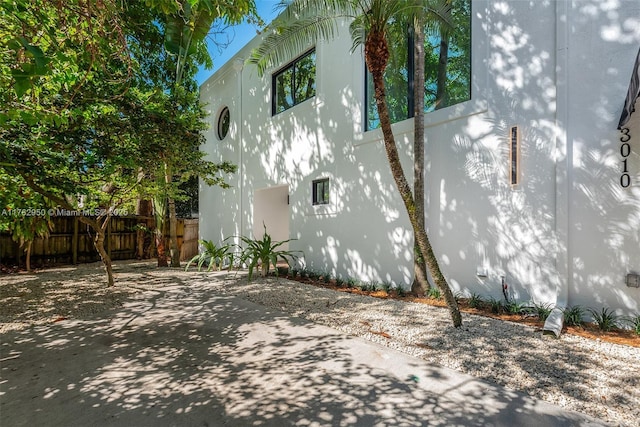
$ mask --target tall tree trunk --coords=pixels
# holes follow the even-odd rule
[[[170,219],[169,221],[170,231],[169,249],[171,260],[171,267],[180,267],[180,257],[179,250],[177,246],[177,218],[175,206],[175,200],[171,197],[168,198],[168,203]]]
[[[153,216],[153,208],[152,203],[150,200],[139,197],[136,206],[136,216],[145,217],[144,221],[140,217],[140,221],[136,230],[136,255],[137,259],[145,259],[149,257],[149,255],[146,250],[145,243],[149,233],[147,226],[148,217]]]
[[[424,44],[424,33],[421,20],[417,18],[414,30],[414,58],[415,68],[413,93],[414,97],[414,192],[416,219],[425,229],[425,208],[424,185],[425,164],[424,131],[424,92],[425,78],[424,63],[425,59]],[[414,243],[414,280],[410,291],[416,296],[423,296],[430,287],[428,280],[426,263],[423,255],[418,245]]]
[[[157,195],[153,200],[154,213],[155,219],[155,229],[153,233],[155,241],[157,261],[157,267],[167,267],[168,265],[167,261],[165,240],[166,230],[166,199],[159,195]]]
[[[446,78],[448,59],[449,39],[446,31],[441,31],[441,37],[439,59],[437,73],[437,80],[436,103],[435,108],[438,109],[448,106],[448,102],[446,88]]]
[[[105,230],[109,220],[109,216],[108,216],[102,220],[102,225],[96,218],[95,220],[84,216],[79,216],[80,221],[90,226],[95,231],[96,235],[94,239],[94,246],[98,252],[104,265],[105,270],[107,277],[107,286],[110,287],[114,286],[114,281],[112,265],[112,261],[104,247],[105,239]]]
[[[96,236],[94,240],[94,245],[99,254],[104,265],[107,276],[107,286],[114,286],[114,280],[111,259],[104,248],[105,232],[104,231],[109,220],[108,214],[101,225],[97,219],[92,219],[85,216],[79,216],[78,219],[82,222],[88,225],[96,232]],[[33,181],[33,179],[28,176],[23,176],[29,187],[51,200],[57,203],[66,209],[72,210],[75,208],[63,198],[57,196],[47,191]]]
[[[167,257],[166,252],[165,241],[163,229],[164,227],[157,228],[154,232],[156,250],[157,254],[157,267],[168,267]]]
[[[26,248],[26,268],[27,272],[31,272],[31,255],[33,240],[30,240],[26,242],[27,247]]]
[[[389,57],[388,45],[384,34],[380,31],[371,31],[367,37],[365,45],[365,57],[368,68],[373,77],[375,97],[383,135],[385,149],[393,177],[408,214],[414,233],[414,237],[420,250],[425,256],[426,263],[437,287],[441,290],[450,313],[454,327],[460,327],[462,323],[461,315],[457,303],[449,286],[440,269],[424,227],[417,220],[413,196],[402,167],[391,125],[390,115],[386,103],[386,97],[384,81],[384,73]]]
[[[169,193],[167,200],[169,211],[169,252],[171,260],[171,267],[180,267],[180,259],[177,244],[177,218],[174,199]],[[172,175],[171,166],[167,163],[165,163],[165,181],[169,190],[172,182]]]

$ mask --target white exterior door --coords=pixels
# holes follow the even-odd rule
[[[288,191],[288,185],[277,186],[255,190],[254,194],[253,215],[253,234],[256,239],[261,239],[264,235],[265,225],[268,234],[270,235],[273,241],[281,241],[289,239],[289,214]],[[277,249],[281,250],[288,250],[288,242]]]

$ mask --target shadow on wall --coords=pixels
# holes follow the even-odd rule
[[[427,141],[428,225],[441,266],[456,291],[474,292],[501,297],[500,276],[506,276],[514,299],[553,302],[559,281],[555,255],[570,250],[574,298],[580,303],[596,301],[637,311],[638,303],[617,281],[616,270],[622,280],[626,269],[638,264],[638,225],[640,214],[640,195],[636,187],[623,193],[616,185],[619,174],[616,133],[598,129],[604,135],[597,143],[570,136],[571,193],[572,235],[569,248],[556,238],[556,159],[565,160],[558,140],[566,123],[556,123],[555,41],[539,28],[555,28],[555,3],[502,2],[489,4],[481,24],[490,37],[477,39],[478,51],[490,51],[487,64],[490,86],[480,79],[473,80],[474,92],[490,100],[488,111],[426,129]],[[241,142],[231,139],[224,144],[236,160],[241,152],[246,171],[238,176],[237,187],[244,190],[226,209],[244,227],[227,234],[248,234],[253,222],[252,199],[254,189],[289,184],[290,201],[292,249],[305,251],[307,267],[368,280],[408,285],[412,279],[413,238],[403,206],[395,188],[381,143],[354,145],[355,124],[362,116],[361,91],[347,84],[319,78],[319,95],[271,118],[269,77],[258,81],[255,70],[243,70],[244,95]],[[521,132],[521,184],[512,189],[508,176],[508,128],[518,124]],[[311,206],[311,180],[325,176],[331,179],[331,204],[320,209]],[[585,103],[584,123],[607,125],[600,110],[619,111],[604,98]],[[405,168],[409,175],[412,145],[410,134],[397,137]],[[590,11],[604,6],[592,1],[582,3],[571,19],[593,19]],[[318,47],[318,74],[335,72],[322,65],[324,46]],[[598,259],[584,260],[576,250],[591,247]],[[536,28],[522,18],[537,15]],[[478,279],[477,270],[487,271],[487,279]],[[352,58],[351,68],[362,67],[357,59]],[[603,22],[601,34],[606,34],[609,25]],[[601,105],[598,109],[586,110],[588,105]],[[634,152],[635,170],[639,171],[637,156]],[[583,268],[588,263],[597,267]]]
[[[447,123],[454,135],[452,145],[432,146],[430,211],[432,226],[437,216],[438,250],[453,284],[468,292],[477,292],[478,286],[495,297],[500,297],[500,276],[506,276],[513,297],[522,300],[553,301],[559,278],[555,262],[557,251],[569,250],[572,287],[571,304],[613,306],[632,312],[639,310],[640,299],[637,291],[624,287],[624,273],[640,266],[640,195],[637,186],[623,190],[619,184],[621,165],[618,137],[614,128],[620,106],[611,104],[623,99],[626,87],[619,83],[619,97],[608,97],[595,91],[582,91],[594,98],[571,103],[569,114],[573,125],[568,142],[569,148],[571,237],[568,248],[556,239],[556,155],[560,163],[565,161],[560,138],[566,123],[556,123],[555,53],[552,39],[540,39],[526,31],[527,24],[520,21],[523,10],[532,6],[524,2],[493,4],[483,23],[490,35],[489,76],[496,84],[486,91],[488,99],[493,99],[487,114],[469,117],[463,129]],[[519,124],[521,135],[521,184],[512,188],[509,181],[509,127]],[[466,282],[459,280],[458,267],[475,258],[489,277],[484,281],[474,277],[475,271],[467,273]],[[640,182],[640,164],[637,151],[628,159],[634,182]],[[610,67],[602,72],[601,80],[584,83],[585,87],[602,86],[603,93],[610,91],[605,74],[612,72]],[[598,76],[592,61],[585,57],[584,65],[576,64],[586,76]],[[576,20],[594,20],[583,8],[573,12]],[[538,14],[541,20],[550,20],[540,26],[553,28],[553,13]],[[616,15],[595,34],[604,34],[614,23]],[[575,115],[586,126],[577,128]],[[591,2],[591,8],[605,7],[597,2]],[[586,270],[583,255],[590,256]],[[457,168],[455,175],[446,171],[451,167]],[[597,51],[616,51],[609,46]],[[462,241],[450,237],[470,236]],[[442,179],[446,176],[462,179]]]
[[[324,90],[315,97],[288,110],[271,117],[269,98],[270,84],[268,77],[258,83],[262,87],[249,90],[244,102],[252,108],[245,107],[242,127],[245,137],[243,143],[243,162],[247,165],[248,173],[241,175],[242,186],[247,192],[242,214],[246,225],[253,222],[251,194],[258,188],[274,187],[286,183],[290,189],[291,237],[298,239],[290,243],[292,249],[303,250],[305,267],[329,272],[335,275],[358,277],[365,280],[409,282],[412,274],[406,266],[411,260],[412,237],[407,231],[407,222],[400,210],[402,203],[395,190],[381,145],[373,144],[357,153],[354,144],[354,124],[344,117],[361,117],[358,92],[343,81],[334,89],[328,85],[338,83],[322,80]],[[318,178],[330,178],[330,204],[323,206],[313,206],[311,202],[312,181]],[[327,46],[319,47],[318,74],[323,73],[322,50]],[[249,76],[256,72],[249,69],[244,72]],[[353,59],[354,66],[361,67],[358,60]],[[339,94],[330,97],[324,93]]]

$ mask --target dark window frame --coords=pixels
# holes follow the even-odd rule
[[[330,178],[320,178],[312,181],[312,204],[315,206],[326,205],[330,203]],[[321,191],[317,191],[321,188]]]
[[[296,87],[297,83],[296,74],[296,65],[309,56],[316,53],[315,46],[302,54],[272,74],[271,106],[272,116],[274,116],[288,110],[301,103],[316,96],[316,91],[314,88],[314,94],[307,98],[299,100],[296,99]],[[292,83],[291,94],[293,102],[291,106],[281,111],[277,111],[277,78],[290,70],[292,70]],[[314,60],[314,65],[317,65],[317,56]],[[315,82],[317,82],[317,68],[315,75],[316,75]]]
[[[414,55],[415,45],[414,29],[412,24],[407,27],[407,46],[408,50],[407,57],[407,67],[408,71],[407,80],[407,116],[404,120],[415,117],[414,87],[415,53]],[[372,95],[369,90],[369,82],[370,76],[365,62],[364,65],[364,100],[363,119],[365,132],[377,129],[380,127],[374,128],[370,127],[369,118],[369,103]],[[471,37],[473,33],[473,11],[471,8],[469,17],[469,30],[471,46],[469,48],[469,90],[467,102],[472,99],[473,61],[472,42]],[[429,114],[426,110],[424,114]],[[471,0],[469,0],[471,6]]]
[[[509,127],[509,177],[510,185],[514,188],[520,184],[521,164],[520,159],[521,142],[520,127],[516,125]]]
[[[218,114],[218,119],[216,129],[216,133],[219,140],[222,141],[225,139],[229,132],[230,126],[230,111],[227,105],[221,111],[219,115]],[[227,118],[226,122],[224,121],[226,116]]]

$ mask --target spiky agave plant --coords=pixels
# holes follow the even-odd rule
[[[600,311],[590,308],[587,309],[594,319],[594,321],[599,328],[604,331],[608,331],[617,327],[620,319],[618,315],[614,311],[604,307]]]
[[[207,271],[211,271],[215,266],[218,271],[221,270],[226,261],[230,269],[233,264],[233,254],[231,250],[231,245],[227,244],[217,245],[212,241],[206,240],[198,240],[203,250],[197,255],[192,258],[187,264],[185,268],[186,272],[193,263],[197,263],[198,271],[200,271],[205,264],[207,267]]]
[[[241,252],[239,260],[240,265],[247,265],[248,269],[248,279],[252,279],[254,270],[260,265],[260,275],[265,278],[269,273],[271,265],[273,266],[277,275],[278,274],[277,265],[278,259],[284,260],[290,267],[292,260],[298,260],[298,253],[302,253],[302,251],[293,251],[278,249],[285,244],[296,239],[289,239],[281,241],[273,241],[271,237],[267,232],[266,225],[263,224],[264,228],[264,233],[261,239],[250,238],[244,236],[240,238],[245,245]]]

